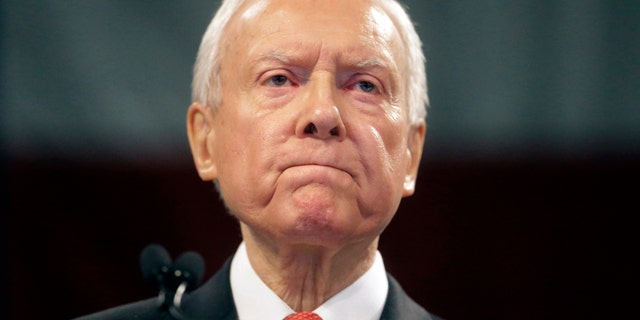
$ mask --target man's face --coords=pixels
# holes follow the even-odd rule
[[[209,129],[205,143],[210,157],[210,168],[199,171],[204,179],[218,179],[223,197],[231,212],[257,236],[268,240],[307,245],[342,246],[349,242],[375,239],[382,231],[396,212],[401,198],[412,194],[424,136],[424,125],[409,128],[404,85],[404,49],[394,24],[382,11],[370,5],[368,1],[275,1],[250,2],[230,21],[222,51],[221,72],[222,102],[217,112],[205,112]]]

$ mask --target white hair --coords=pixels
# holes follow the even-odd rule
[[[216,109],[222,101],[222,95],[220,82],[221,58],[223,39],[226,27],[233,16],[248,0],[224,0],[204,33],[199,49],[194,67],[192,85],[192,101],[197,102]],[[422,43],[408,14],[403,6],[397,0],[378,0],[379,7],[391,18],[399,32],[406,52],[406,70],[404,70],[405,77],[406,101],[408,105],[410,122],[415,124],[422,120],[426,117],[426,108],[429,103],[427,92],[427,86],[425,58],[422,48]]]

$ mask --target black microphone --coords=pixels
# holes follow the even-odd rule
[[[159,291],[158,304],[161,308],[166,309],[177,319],[181,319],[185,318],[180,314],[180,304],[185,293],[194,289],[199,285],[203,278],[205,267],[204,260],[198,253],[191,251],[181,254],[173,264],[169,254],[165,248],[156,244],[151,244],[144,248],[140,257],[140,266],[144,280],[150,284]]]
[[[205,269],[205,264],[203,259],[197,252],[189,251],[182,254],[178,257],[173,265],[173,276],[172,280],[174,285],[177,284],[175,291],[173,302],[173,306],[179,309],[183,294],[196,288],[202,280]]]
[[[172,264],[170,255],[165,248],[160,245],[152,244],[144,248],[140,256],[140,266],[144,280],[158,290],[163,290],[162,286]]]

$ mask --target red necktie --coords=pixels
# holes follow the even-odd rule
[[[316,314],[312,312],[297,312],[299,313],[295,313],[288,316],[284,319],[282,320],[322,320],[322,318]]]

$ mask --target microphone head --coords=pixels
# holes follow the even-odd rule
[[[163,246],[156,244],[151,244],[144,248],[140,256],[140,266],[143,278],[147,282],[152,284],[157,287],[160,286],[163,280],[160,277],[164,276],[164,273],[168,272],[171,266],[171,258],[168,252]]]
[[[191,250],[180,255],[176,260],[173,267],[175,276],[187,282],[187,291],[193,290],[199,285],[203,278],[205,269],[205,262],[201,255]]]

